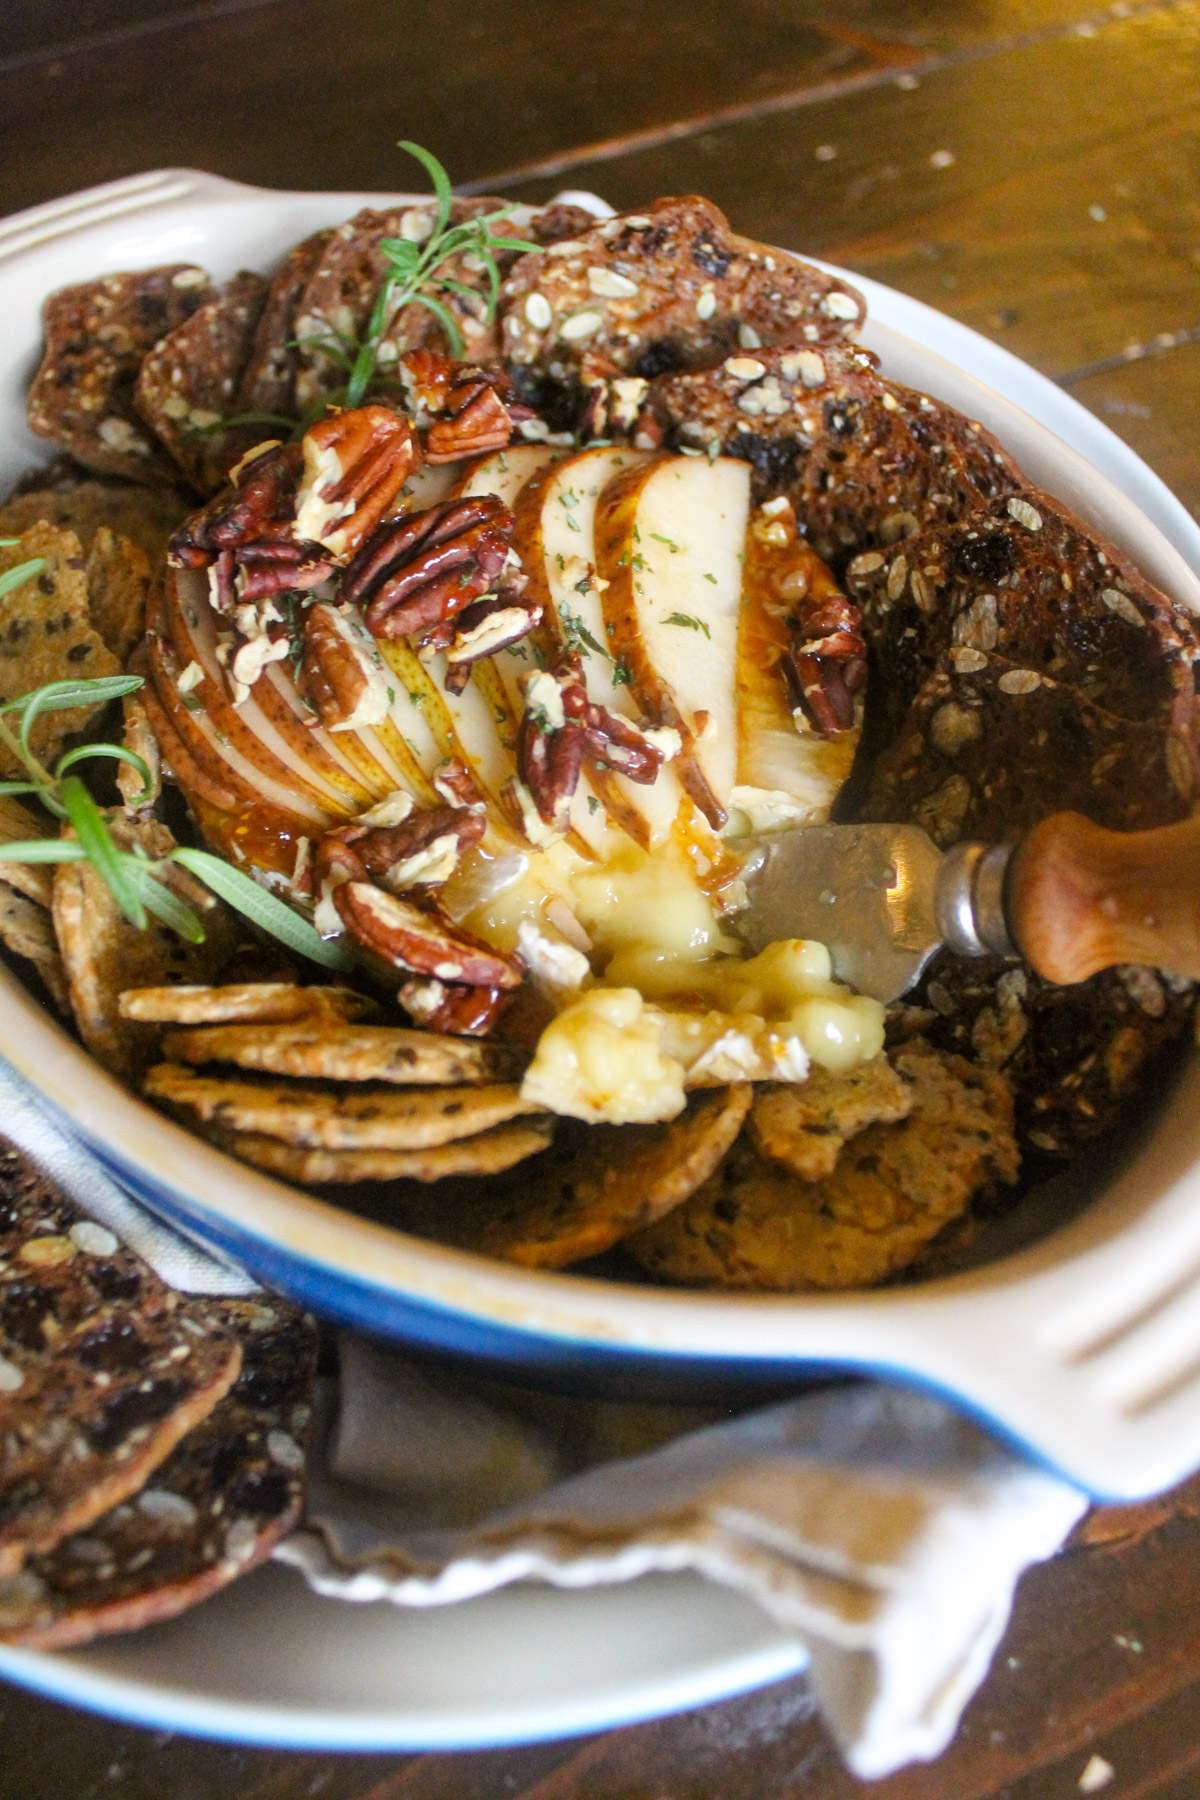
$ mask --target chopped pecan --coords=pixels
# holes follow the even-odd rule
[[[419,634],[448,621],[482,595],[503,570],[508,557],[514,520],[511,511],[494,495],[448,501],[379,527],[348,566],[341,591],[342,600],[362,605],[367,626],[377,637]]]
[[[447,403],[452,417],[432,423],[426,438],[426,454],[429,462],[435,464],[503,449],[510,441],[514,427],[514,420],[495,389],[483,381],[462,384],[451,391]]]
[[[484,1036],[489,1034],[512,997],[511,991],[449,984],[430,978],[415,978],[401,985],[397,998],[416,1023],[430,1030],[449,1035]]]
[[[411,811],[403,821],[390,826],[364,826],[358,823],[339,829],[335,836],[352,848],[369,876],[393,892],[402,893],[415,886],[433,886],[449,878],[462,854],[479,842],[486,831],[486,816],[472,806],[445,805],[423,811]]]
[[[388,685],[373,642],[355,616],[343,608],[322,602],[310,605],[304,623],[303,655],[297,684],[323,726],[334,731],[378,724],[387,716],[389,708]]]
[[[526,704],[518,734],[517,753],[519,776],[532,797],[542,820],[554,830],[564,830],[581,770],[588,761],[612,768],[638,784],[652,785],[664,763],[678,750],[678,740],[671,744],[663,732],[650,732],[588,699],[581,655],[568,651],[551,670],[535,671],[521,678]]]
[[[375,404],[334,414],[311,427],[302,440],[304,471],[296,501],[294,535],[298,540],[319,543],[339,559],[352,555],[391,509],[406,479],[421,462],[421,446],[408,419],[387,407]]]
[[[483,598],[464,610],[453,622],[451,639],[446,646],[447,667],[443,683],[450,693],[462,692],[470,678],[470,670],[475,663],[517,643],[531,632],[541,620],[544,610],[539,603],[515,593],[503,593]]]
[[[515,958],[504,955],[452,925],[437,914],[387,892],[372,883],[351,879],[334,888],[331,898],[344,924],[356,940],[395,966],[454,985],[507,990],[518,987],[522,979],[521,965]]]
[[[449,758],[433,773],[433,785],[446,804],[480,808],[484,804],[474,777],[468,767],[459,758]]]

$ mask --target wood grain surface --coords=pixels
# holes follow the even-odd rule
[[[1062,381],[1149,462],[1200,517],[1200,2],[1191,0],[756,0],[556,0],[151,0],[7,0],[0,46],[0,213],[144,168],[188,164],[267,186],[398,188],[413,178],[393,143],[411,136],[435,149],[461,184],[539,199],[564,186],[591,186],[619,205],[682,189],[710,193],[745,231],[834,258],[943,308]],[[95,1720],[0,1686],[0,1800],[630,1800],[1068,1800],[1093,1753],[1112,1767],[1112,1800],[1196,1800],[1200,1777],[1200,1481],[1149,1507],[1094,1512],[1071,1549],[1024,1578],[1007,1639],[951,1750],[937,1763],[864,1788],[844,1773],[801,1678],[704,1711],[595,1738],[522,1750],[433,1757],[291,1755],[190,1742]]]

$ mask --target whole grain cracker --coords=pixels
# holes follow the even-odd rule
[[[117,534],[105,526],[96,531],[87,557],[86,576],[90,620],[93,628],[123,666],[145,633],[146,605],[151,575],[150,563],[145,551],[133,540]]]
[[[250,357],[269,286],[264,276],[244,269],[150,350],[141,363],[134,395],[134,406],[200,494],[209,495],[222,486],[230,469],[264,434],[260,425],[242,425],[214,431],[219,420],[238,411],[236,396]]]
[[[174,865],[161,871],[161,880],[200,916],[206,935],[203,944],[191,944],[153,917],[142,930],[127,921],[98,873],[85,861],[57,865],[53,895],[54,927],[66,970],[72,1010],[84,1044],[114,1075],[132,1080],[157,1057],[156,1028],[120,1017],[119,997],[127,988],[212,975],[232,955],[241,931],[236,915],[184,870]],[[113,821],[112,833],[121,849],[141,848],[152,861],[164,857],[175,846],[170,830],[157,822],[126,819]]]
[[[153,488],[81,477],[76,474],[51,486],[23,490],[0,506],[0,536],[18,535],[40,521],[76,532],[86,555],[99,528],[106,527],[141,546],[154,569],[162,565],[168,539],[189,510],[183,498],[169,488]]]
[[[27,529],[15,544],[0,545],[0,576],[32,559],[42,559],[45,567],[0,597],[0,704],[54,681],[109,676],[120,672],[120,664],[90,624],[88,591],[80,542],[74,533],[40,523]],[[94,705],[39,714],[29,739],[34,754],[44,762],[53,762],[69,737],[84,730],[102,709]],[[0,748],[0,774],[18,779],[27,773],[10,753]]]
[[[748,1136],[763,1157],[805,1180],[816,1181],[832,1173],[845,1142],[873,1123],[893,1123],[908,1116],[913,1104],[913,1088],[898,1075],[884,1055],[836,1075],[815,1065],[803,1084],[757,1084],[747,1122]]]
[[[444,1198],[439,1194],[425,1207],[401,1207],[413,1228],[439,1240],[529,1267],[558,1268],[600,1253],[681,1204],[710,1176],[736,1137],[752,1098],[750,1083],[693,1093],[686,1110],[670,1122],[646,1125],[565,1125],[555,1150],[511,1181]]]
[[[1003,1079],[917,1042],[895,1055],[896,1071],[912,1085],[912,1110],[899,1122],[870,1125],[846,1144],[830,1177],[805,1182],[762,1160],[744,1138],[719,1171],[685,1205],[627,1241],[626,1248],[649,1272],[674,1282],[717,1288],[759,1290],[839,1289],[871,1285],[911,1263],[946,1225],[962,1215],[974,1194],[996,1182],[1015,1182],[1019,1160],[1012,1128],[1012,1097]]]
[[[3,861],[3,846],[11,843],[57,836],[57,824],[43,811],[34,811],[12,796],[0,795],[0,876],[7,884],[45,908],[51,905],[54,869],[49,865]]]
[[[261,981],[209,986],[194,984],[129,989],[120,995],[119,1008],[122,1018],[152,1023],[187,1025],[254,1022],[282,1023],[319,1016],[346,1022],[376,1016],[379,1007],[369,997],[343,987],[316,985],[304,987],[292,982]]]
[[[78,462],[101,473],[140,482],[171,481],[174,467],[134,409],[133,390],[142,360],[152,347],[212,296],[207,275],[191,265],[176,264],[149,270],[114,274],[60,289],[46,298],[42,310],[45,351],[28,393],[26,412],[30,430],[58,445]]]
[[[467,1138],[519,1117],[541,1113],[542,1108],[522,1098],[516,1084],[470,1087],[391,1089],[363,1092],[306,1087],[287,1082],[257,1082],[199,1075],[188,1066],[161,1064],[148,1071],[142,1091],[185,1117],[226,1130],[256,1133],[312,1149],[417,1151]]]
[[[225,1062],[264,1073],[344,1081],[382,1081],[402,1085],[482,1085],[514,1076],[526,1058],[521,1052],[494,1040],[483,1042],[396,1027],[349,1025],[333,1020],[277,1024],[235,1024],[171,1031],[163,1038],[163,1052],[168,1059],[191,1063]]]
[[[240,1372],[240,1348],[210,1301],[182,1297],[166,1287],[145,1263],[55,1189],[23,1154],[0,1139],[0,1577],[14,1574],[28,1555],[45,1552],[139,1489],[177,1443],[217,1405]]]
[[[116,781],[126,809],[135,815],[149,812],[160,798],[162,783],[162,753],[150,722],[145,704],[138,692],[123,697],[123,746],[145,762],[150,777],[148,787],[138,770],[126,762],[118,763]]]
[[[69,989],[64,964],[59,950],[50,910],[43,904],[18,891],[6,881],[0,881],[0,940],[11,953],[32,963],[57,1006],[65,1013],[70,1013]],[[23,865],[0,863],[0,868],[18,868]]]
[[[230,1391],[153,1472],[147,1486],[44,1555],[31,1557],[17,1574],[0,1583],[0,1640],[30,1648],[63,1648],[173,1617],[259,1564],[298,1521],[303,1497],[305,1460],[311,1428],[317,1337],[313,1321],[286,1301],[264,1295],[251,1300],[214,1300],[209,1307],[242,1346],[241,1372]]]
[[[498,1125],[475,1136],[416,1150],[360,1149],[309,1149],[253,1132],[205,1128],[205,1134],[230,1153],[260,1169],[292,1181],[314,1185],[401,1180],[436,1182],[453,1176],[494,1176],[545,1150],[551,1141],[555,1121],[549,1117]]]

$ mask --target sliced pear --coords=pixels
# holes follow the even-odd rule
[[[780,664],[787,651],[790,633],[763,565],[771,555],[749,533],[745,585],[738,637],[737,674],[737,782],[732,803],[749,817],[754,827],[818,823],[827,819],[840,788],[849,775],[860,733],[856,728],[825,738],[793,714]],[[824,563],[801,546],[809,581],[805,604],[814,606],[839,591]]]
[[[463,497],[494,495],[511,507],[526,484],[544,467],[564,454],[563,450],[544,444],[528,444],[509,447],[478,460],[466,468],[448,491]]]
[[[737,459],[663,456],[617,476],[600,497],[596,510],[595,544],[598,573],[608,584],[601,595],[608,645],[628,669],[635,696],[649,718],[679,730],[684,744],[676,767],[680,782],[714,826],[722,825],[737,780],[736,665],[743,559],[750,498],[750,467]]]

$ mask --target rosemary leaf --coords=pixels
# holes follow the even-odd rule
[[[146,912],[139,890],[139,883],[112,837],[103,815],[78,776],[69,773],[59,786],[58,795],[87,859],[105,884],[121,912],[129,922],[139,928],[146,928]]]
[[[199,850],[180,847],[171,853],[171,860],[183,866],[242,915],[306,958],[333,969],[348,970],[356,966],[350,954],[339,942],[324,940],[311,924],[285,903],[218,856]]]

